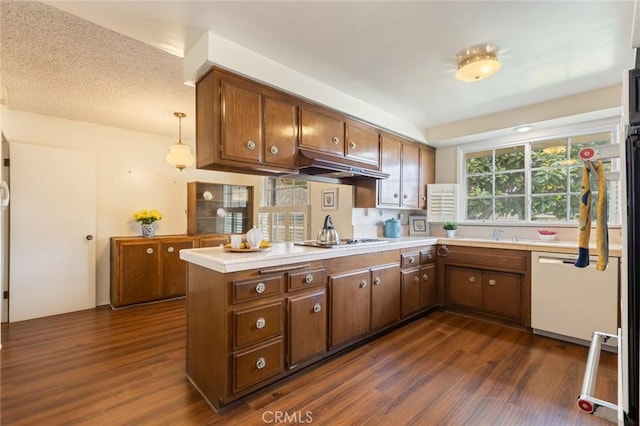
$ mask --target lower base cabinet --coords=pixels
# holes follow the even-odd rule
[[[331,296],[331,325],[330,346],[335,347],[368,333],[370,328],[370,287],[371,276],[370,269],[337,274],[330,276],[329,281]]]
[[[288,298],[289,324],[289,353],[288,360],[289,368],[293,368],[299,363],[327,351],[327,310],[325,289],[322,290],[300,295],[293,296]]]

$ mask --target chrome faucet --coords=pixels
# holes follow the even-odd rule
[[[499,229],[495,229],[494,228],[492,237],[493,241],[497,241],[499,239],[500,235],[503,231],[504,230]]]

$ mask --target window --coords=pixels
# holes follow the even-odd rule
[[[309,199],[308,182],[299,180],[279,178],[265,178],[265,205],[259,208],[257,226],[270,242],[286,242],[301,241],[309,239],[308,225],[307,220],[309,216]]]
[[[597,133],[527,142],[509,146],[463,151],[464,217],[466,221],[494,221],[524,223],[550,222],[555,223],[576,223],[579,216],[579,196],[581,188],[581,179],[584,162],[579,159],[578,153],[582,148],[600,146],[615,143],[614,132],[611,130]],[[619,224],[619,181],[608,181],[608,200],[609,224]],[[607,172],[619,170],[619,158],[601,159]],[[593,208],[594,216],[598,193],[597,188],[592,178]]]

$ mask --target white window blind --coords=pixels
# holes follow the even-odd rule
[[[438,222],[457,221],[457,201],[459,184],[429,184],[427,187],[427,220],[430,222]]]

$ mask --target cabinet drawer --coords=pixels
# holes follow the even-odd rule
[[[436,252],[435,248],[431,248],[433,249],[424,250],[420,252],[420,263],[423,264],[432,263],[436,261]]]
[[[415,266],[419,265],[421,256],[420,257],[420,253],[416,252],[411,252],[413,253],[409,253],[403,254],[401,256],[401,266],[402,268],[410,266]]]
[[[325,278],[326,276],[324,267],[320,269],[310,270],[291,273],[288,274],[288,287],[289,291],[293,291],[305,288],[313,287],[325,284]]]
[[[248,300],[280,294],[282,293],[283,281],[282,276],[274,276],[267,278],[233,282],[233,302],[236,303]]]
[[[234,343],[234,348],[239,348],[245,346],[280,335],[283,331],[283,310],[282,303],[276,303],[271,305],[240,311],[233,311]]]
[[[258,383],[266,379],[283,371],[284,367],[283,346],[283,339],[280,338],[256,348],[246,351],[233,354],[233,381],[234,393],[247,387]]]

